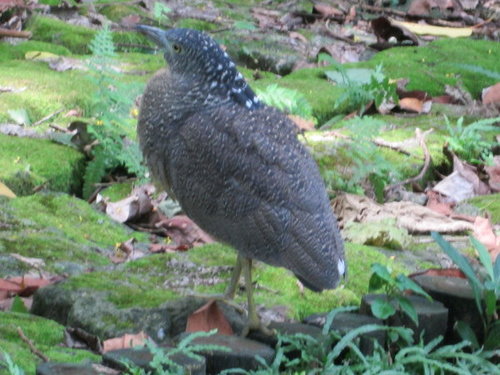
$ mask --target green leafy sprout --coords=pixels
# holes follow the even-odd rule
[[[463,255],[448,242],[437,232],[432,232],[431,236],[444,251],[466,276],[473,293],[474,299],[483,324],[483,344],[486,349],[495,349],[500,347],[500,320],[498,314],[500,307],[500,256],[497,256],[495,262],[493,263],[487,249],[475,237],[470,237],[470,241],[477,252],[481,263],[487,274],[482,277],[474,270],[467,258]],[[458,322],[456,328],[462,338],[471,342],[474,348],[480,348],[479,339],[469,326],[463,322]]]

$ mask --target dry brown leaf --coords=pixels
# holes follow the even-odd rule
[[[492,86],[486,88],[482,90],[482,102],[485,104],[490,104],[494,103],[496,104],[500,104],[500,82]]]
[[[436,6],[435,1],[433,0],[413,0],[410,5],[408,12],[409,15],[429,15],[432,8]]]
[[[454,202],[450,201],[450,199],[444,196],[438,192],[433,190],[428,190],[426,194],[428,198],[426,205],[429,209],[449,217],[453,212],[453,208],[456,204]]]
[[[436,191],[450,198],[457,203],[477,195],[483,195],[490,194],[491,190],[478,176],[477,168],[462,161],[455,155],[453,155],[453,159],[454,171],[434,186],[432,190]]]
[[[11,295],[17,295],[25,297],[32,295],[38,288],[48,285],[54,282],[54,280],[26,277],[14,277],[9,279],[0,279],[0,291],[6,292]]]
[[[193,332],[202,331],[207,332],[216,328],[218,334],[227,335],[233,335],[234,333],[231,326],[222,312],[219,308],[215,300],[211,300],[190,315],[187,321],[186,332]]]
[[[211,243],[214,242],[212,238],[200,228],[188,217],[184,215],[178,215],[169,219],[165,218],[154,225],[158,228],[162,228],[175,244],[175,249],[184,250],[207,243]]]
[[[427,233],[431,231],[436,231],[442,233],[451,233],[467,231],[472,229],[472,223],[463,220],[451,218],[436,212],[426,207],[410,202],[390,202],[380,205],[367,197],[350,194],[342,194],[332,202],[334,210],[337,215],[342,226],[351,221],[358,222],[376,222],[387,218],[396,220],[397,226],[407,229],[411,233]]]
[[[107,203],[105,211],[108,216],[121,223],[135,220],[141,216],[153,211],[153,206],[151,199],[149,185],[144,185],[137,188],[132,192],[131,196],[117,202],[113,202]]]
[[[475,221],[473,230],[474,234],[474,237],[478,240],[486,247],[489,252],[493,262],[495,262],[496,258],[500,253],[500,237],[495,234],[492,223],[491,223],[490,219],[478,216]]]
[[[391,20],[391,22],[394,26],[398,26],[402,28],[406,28],[408,31],[417,35],[423,35],[444,36],[454,38],[463,37],[467,37],[471,36],[474,29],[471,27],[454,28],[450,27],[443,27],[431,25]]]
[[[325,18],[330,17],[336,17],[334,16],[340,17],[344,15],[344,13],[340,10],[328,4],[322,3],[315,3],[313,7],[313,14],[319,14],[325,17]]]
[[[310,120],[308,120],[296,115],[288,115],[288,116],[295,124],[300,130],[305,131],[315,130],[314,122]]]
[[[417,98],[406,97],[408,98],[403,98],[399,100],[399,107],[403,110],[411,112],[420,113],[423,111],[423,101]]]
[[[129,348],[140,346],[144,345],[148,337],[145,333],[141,331],[140,333],[136,334],[126,334],[120,337],[110,339],[103,341],[103,353],[114,350]]]
[[[486,173],[487,173],[489,178],[488,183],[489,186],[493,192],[500,192],[500,156],[498,155],[493,158],[494,164],[493,166],[485,166],[484,169]]]
[[[299,40],[303,42],[304,43],[309,43],[308,39],[303,35],[297,32],[293,31],[289,33],[290,38]]]
[[[6,185],[1,182],[0,183],[0,196],[5,196],[9,198],[14,198],[16,197],[15,193],[10,190]]]

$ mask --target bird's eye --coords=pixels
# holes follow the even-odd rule
[[[182,51],[182,47],[178,44],[173,44],[172,49],[173,47],[174,52],[179,53]]]

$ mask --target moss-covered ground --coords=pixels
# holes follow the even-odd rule
[[[49,190],[78,194],[81,192],[82,178],[85,166],[85,156],[75,149],[54,143],[48,140],[15,137],[0,134],[0,180],[18,195],[27,195],[32,194],[34,188],[42,188]]]
[[[29,314],[6,312],[0,311],[0,359],[4,352],[8,354],[16,365],[25,371],[26,374],[34,374],[36,365],[42,361],[32,352],[27,343],[20,339],[19,329],[30,340],[39,351],[52,361],[78,363],[88,360],[99,363],[101,357],[85,350],[71,349],[61,345],[64,340],[64,327],[54,321],[35,316]],[[0,366],[0,374],[5,375],[10,374]]]

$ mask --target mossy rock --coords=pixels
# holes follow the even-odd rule
[[[99,12],[100,13],[105,16],[111,21],[119,23],[125,17],[132,15],[138,15],[142,17],[146,17],[150,15],[144,10],[144,8],[137,5],[125,4],[121,4],[119,2],[111,4],[100,7]]]
[[[52,361],[57,362],[64,362],[79,363],[86,360],[91,360],[96,362],[100,362],[100,356],[94,354],[88,351],[80,349],[71,349],[63,346],[64,338],[64,327],[56,322],[39,317],[30,314],[26,314],[0,311],[0,359],[1,359],[4,352],[8,354],[16,365],[23,369],[26,374],[34,374],[36,366],[41,361],[30,349],[26,342],[22,341],[19,334],[19,328],[30,341],[32,341],[35,347]],[[0,374],[10,374],[2,366],[0,361]]]
[[[9,92],[3,93],[0,103],[0,122],[10,122],[7,110],[25,109],[32,121],[36,121],[61,109],[79,109],[89,113],[91,105],[91,94],[96,91],[84,72],[73,70],[58,72],[50,69],[45,62],[11,59],[0,63],[0,68],[2,72],[0,76],[0,86],[12,86],[19,90],[15,92]],[[51,119],[55,121],[62,120],[62,116]],[[43,129],[44,124],[40,125]]]
[[[36,16],[31,18],[26,29],[31,31],[33,35],[32,40],[36,40],[60,45],[65,47],[75,54],[90,54],[89,43],[94,37],[97,31],[86,27],[73,25],[67,23],[58,19],[44,16]],[[117,45],[119,50],[131,50],[136,47],[127,47],[127,45],[141,44],[142,45],[153,45],[144,36],[136,32],[113,32],[113,40]]]
[[[32,51],[47,52],[55,54],[62,56],[67,56],[71,54],[69,50],[63,46],[57,45],[50,43],[39,41],[28,40],[23,42],[16,45],[11,45],[4,42],[0,42],[0,62],[1,62],[13,59],[24,59],[26,53]]]
[[[188,18],[184,18],[177,21],[176,20],[175,27],[178,28],[188,28],[197,30],[202,31],[210,31],[215,30],[220,27],[220,26],[214,23],[209,22],[197,19]]]
[[[3,135],[0,134],[0,143],[2,151],[0,155],[0,180],[12,190],[16,195],[28,195],[33,193],[33,188],[41,186],[48,190],[77,194],[81,191],[82,179],[85,166],[85,156],[75,149],[54,143],[48,140],[16,137]]]
[[[6,261],[0,266],[0,277],[11,275],[19,276],[28,271],[27,265],[13,259],[9,254],[16,253],[26,257],[42,258],[45,262],[44,271],[56,273],[80,273],[91,268],[97,268],[111,265],[109,258],[116,244],[127,240],[132,237],[142,240],[146,239],[144,234],[134,232],[122,225],[112,221],[109,217],[97,211],[84,201],[64,194],[46,193],[41,193],[35,195],[10,199],[0,196],[0,220],[3,224],[0,229],[0,256],[5,257]]]

